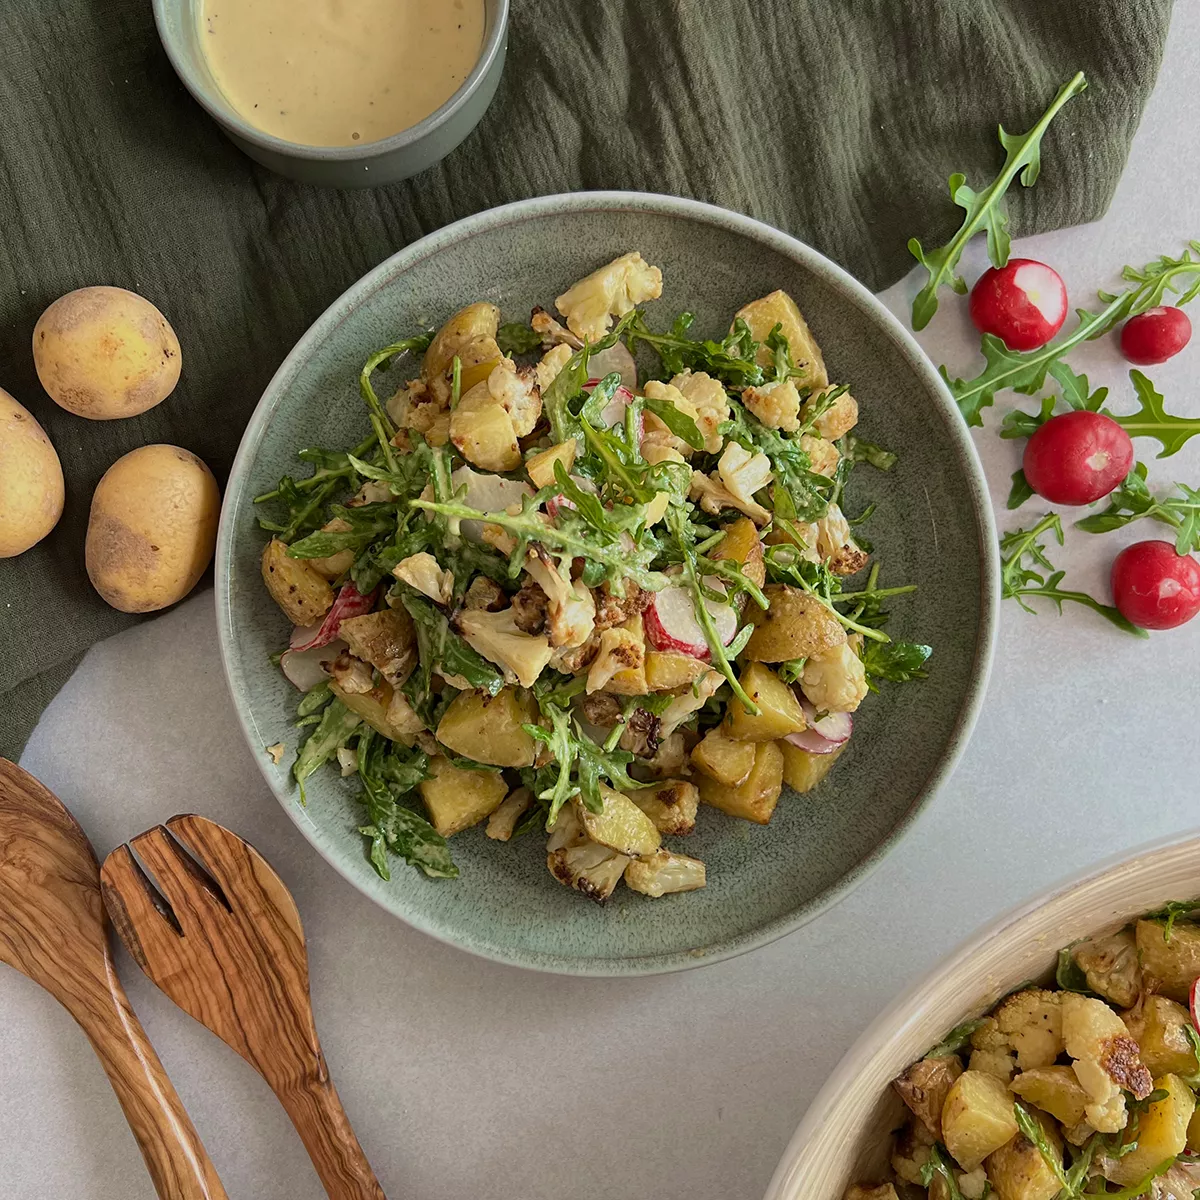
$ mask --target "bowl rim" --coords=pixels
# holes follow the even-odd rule
[[[506,43],[510,0],[494,0],[497,16],[485,37],[479,58],[458,89],[440,106],[419,122],[388,137],[350,146],[318,146],[290,141],[268,133],[252,125],[221,97],[220,102],[203,86],[188,56],[182,53],[175,39],[168,32],[167,13],[181,8],[194,17],[195,0],[152,0],[157,34],[175,72],[191,95],[217,123],[252,145],[285,157],[307,161],[354,163],[378,158],[417,144],[451,120],[483,85]]]
[[[865,880],[894,848],[958,764],[976,722],[990,675],[999,614],[999,561],[996,530],[986,478],[971,436],[943,379],[906,328],[877,297],[842,268],[800,240],[750,217],[699,201],[660,194],[613,190],[567,193],[522,200],[481,212],[439,229],[390,256],[352,285],[306,330],[272,377],[248,422],[226,483],[217,541],[214,596],[222,664],[238,719],[254,758],[277,801],[316,850],[346,880],[393,915],[438,940],[498,963],[563,975],[605,977],[665,974],[723,961],[768,944],[814,920]],[[304,816],[291,795],[283,795],[259,750],[262,745],[249,706],[238,700],[239,665],[235,655],[229,572],[234,540],[234,511],[240,504],[259,443],[282,398],[317,346],[334,333],[348,312],[359,306],[400,272],[456,242],[487,230],[562,212],[644,212],[711,224],[750,238],[797,261],[843,293],[880,324],[924,384],[959,449],[978,530],[980,567],[980,619],[967,694],[943,753],[909,807],[882,840],[831,885],[807,903],[746,933],[697,949],[633,957],[582,959],[546,952],[475,943],[442,928],[379,891],[368,890],[327,844],[323,832]]]
[[[806,1148],[830,1120],[835,1120],[854,1082],[868,1072],[919,1014],[930,995],[953,985],[963,965],[979,956],[989,944],[1011,935],[1038,913],[1098,884],[1122,868],[1141,870],[1165,854],[1193,849],[1200,856],[1200,838],[1194,829],[1165,835],[1082,868],[1011,907],[960,942],[890,1004],[858,1036],[811,1101],[786,1148],[766,1190],[763,1200],[809,1200],[800,1189]],[[1112,924],[1112,920],[1098,923],[1097,930]]]

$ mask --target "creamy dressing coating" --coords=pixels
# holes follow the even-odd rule
[[[436,110],[460,87],[481,54],[485,27],[484,0],[203,0],[199,14],[201,42],[214,78],[232,107],[254,127],[297,144],[343,146],[379,140],[410,127]]]

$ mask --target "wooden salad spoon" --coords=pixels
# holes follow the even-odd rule
[[[128,1001],[112,962],[97,859],[82,829],[62,803],[30,774],[0,757],[0,958],[54,995],[83,1029],[103,1066],[139,1146],[158,1195],[165,1200],[228,1200],[224,1189],[192,1123]]]
[[[170,998],[239,1053],[274,1090],[300,1136],[328,1195],[335,1200],[386,1200],[353,1130],[326,1067],[312,1015],[305,938],[296,905],[284,882],[252,846],[218,824],[196,815],[181,815],[138,836],[110,853],[101,870],[104,899],[118,934],[142,969]]]

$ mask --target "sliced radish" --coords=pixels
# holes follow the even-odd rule
[[[346,643],[340,639],[336,639],[326,644],[316,645],[304,650],[290,649],[283,654],[280,660],[280,665],[286,677],[301,691],[306,692],[329,677],[322,664],[335,660],[342,651],[347,649]]]
[[[635,362],[631,353],[623,343],[618,342],[612,346],[589,357],[588,365],[590,373],[598,379],[615,372],[620,375],[623,386],[631,391],[637,387],[637,371]]]
[[[1200,978],[1197,978],[1193,983],[1190,989],[1189,996],[1189,1006],[1193,1025],[1200,1031],[1200,1021],[1198,1021],[1198,1015],[1197,1010],[1200,997]]]
[[[551,517],[557,518],[559,511],[563,509],[576,509],[575,503],[562,493],[558,493],[546,500],[546,509]],[[597,494],[597,488],[591,480],[584,476],[572,474],[569,477],[581,490],[590,494]]]
[[[341,588],[332,606],[320,624],[316,626],[301,627],[294,630],[290,642],[290,649],[294,651],[305,651],[326,646],[337,637],[341,622],[346,619],[371,612],[374,608],[376,595],[374,590],[366,596],[359,593],[353,582],[347,582]]]
[[[800,694],[799,699],[808,724],[805,730],[787,736],[786,740],[810,753],[821,754],[831,753],[851,738],[853,722],[849,713],[830,713],[818,720],[815,708],[807,698]]]
[[[669,586],[656,593],[643,617],[647,638],[656,650],[675,650],[704,661],[709,661],[710,651],[704,633],[698,621],[691,590],[680,586]],[[705,603],[722,644],[729,645],[737,634],[738,618],[736,610],[728,603],[708,599]],[[706,579],[705,584],[724,594],[725,586],[715,579]]]
[[[461,501],[470,507],[485,512],[500,512],[515,504],[520,504],[524,497],[533,495],[534,491],[530,485],[521,481],[508,479],[494,474],[482,474],[465,465],[455,470],[450,477],[452,487],[455,494],[465,487],[465,495]],[[461,521],[461,529],[464,536],[474,541],[482,541],[483,522],[474,520]]]
[[[633,402],[635,398],[633,392],[623,385],[615,390],[612,397],[600,412],[600,427],[611,428],[624,424],[626,410]],[[601,382],[602,376],[588,379],[584,390],[589,393]],[[636,432],[639,444],[643,434],[643,420],[639,413]]]

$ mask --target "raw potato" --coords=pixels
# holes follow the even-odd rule
[[[499,327],[500,311],[494,304],[479,302],[467,306],[449,318],[441,328],[427,349],[422,364],[422,376],[427,383],[440,378],[451,365],[453,357],[466,345],[480,338],[495,338]]]
[[[508,789],[499,771],[466,770],[457,768],[445,756],[437,755],[429,763],[430,777],[420,783],[419,788],[434,828],[444,837],[448,837],[489,817],[505,799]]]
[[[781,793],[783,780],[783,755],[775,742],[756,743],[755,761],[750,773],[741,784],[733,787],[721,784],[703,775],[699,777],[700,799],[705,803],[730,815],[764,825],[768,824]]]
[[[941,1140],[941,1114],[950,1088],[963,1072],[961,1061],[956,1054],[919,1060],[894,1080],[892,1086],[916,1118],[937,1142]]]
[[[781,332],[788,342],[790,354],[795,367],[804,369],[804,373],[793,380],[798,389],[816,389],[828,387],[829,379],[820,350],[794,300],[784,291],[778,290],[748,304],[737,312],[736,317],[746,321],[755,340],[764,343],[776,324],[782,325]],[[760,365],[770,367],[773,362],[773,352],[764,344],[759,347],[757,358]]]
[[[829,754],[815,754],[782,740],[779,744],[784,757],[784,783],[798,793],[803,794],[814,789],[829,773],[849,743],[844,743]]]
[[[1105,1170],[1106,1179],[1124,1186],[1129,1186],[1141,1180],[1164,1161],[1180,1154],[1185,1148],[1188,1128],[1195,1111],[1195,1096],[1179,1076],[1168,1074],[1154,1079],[1154,1089],[1168,1092],[1164,1099],[1150,1105],[1139,1121],[1136,1147],[1122,1157],[1109,1160]]]
[[[798,589],[786,585],[772,584],[763,589],[770,606],[765,612],[755,604],[749,606],[749,621],[755,628],[743,656],[750,661],[773,663],[809,657],[844,643],[846,639],[845,631],[830,609],[815,598]]]
[[[1018,1132],[1012,1095],[1004,1084],[994,1076],[969,1069],[957,1079],[949,1091],[942,1112],[943,1141],[948,1151],[964,1170],[973,1171],[991,1154],[1012,1139]]]
[[[181,352],[176,334],[161,312],[145,298],[119,287],[98,286],[80,289],[64,295],[48,307],[37,322],[33,335],[33,355],[37,373],[45,390],[58,405],[77,415],[97,421],[135,416],[161,403],[174,389],[181,374]]]
[[[1063,1065],[1052,1065],[1030,1069],[1020,1074],[1011,1083],[1010,1088],[1016,1095],[1069,1127],[1080,1124],[1085,1119],[1085,1109],[1089,1101],[1088,1095],[1079,1083],[1071,1067]]]
[[[726,707],[725,725],[728,736],[735,741],[766,742],[783,738],[806,727],[805,717],[795,693],[761,662],[751,662],[741,673],[739,682],[750,698],[761,709],[758,715],[750,714],[736,697],[731,697]]]
[[[534,740],[522,727],[525,723],[537,723],[537,708],[530,694],[522,689],[506,687],[493,697],[482,691],[464,691],[453,700],[441,719],[437,729],[437,740],[457,754],[491,765],[512,768],[529,767],[533,765],[536,750]]]
[[[261,569],[264,582],[270,594],[294,626],[306,626],[320,620],[333,604],[334,594],[328,582],[307,560],[292,558],[287,553],[287,544],[274,537],[264,549],[261,561]]]
[[[1139,1006],[1121,1015],[1130,1035],[1138,1044],[1142,1063],[1155,1077],[1166,1074],[1192,1075],[1197,1072],[1197,1058],[1185,1030],[1192,1022],[1187,1008],[1164,996],[1147,994]]]
[[[48,437],[34,417],[7,392],[0,388],[0,558],[9,558],[23,553],[43,538],[54,528],[62,513],[64,502],[64,480],[59,458]]]
[[[1184,1004],[1188,1003],[1191,984],[1200,974],[1200,928],[1193,924],[1178,921],[1174,924],[1169,942],[1164,936],[1165,924],[1160,921],[1139,920],[1136,927],[1136,943],[1140,955],[1143,975],[1148,985],[1152,982],[1158,985],[1152,989]]]
[[[1037,1146],[1022,1136],[1017,1136],[991,1154],[986,1161],[987,1178],[991,1183],[999,1200],[1054,1200],[1061,1189],[1059,1177],[1043,1157]],[[1047,1142],[1061,1169],[1063,1156],[1062,1140],[1053,1122],[1046,1118],[1033,1114],[1041,1126]]]
[[[756,751],[754,743],[734,741],[719,725],[710,730],[691,752],[691,760],[698,770],[717,782],[730,787],[736,787],[748,777],[755,763]]]
[[[158,444],[141,447],[119,458],[103,476],[93,495],[85,546],[86,570],[95,588],[111,606],[125,612],[154,612],[177,602],[190,592],[205,571],[214,552],[220,504],[219,490],[211,471],[195,454],[175,446]]]

